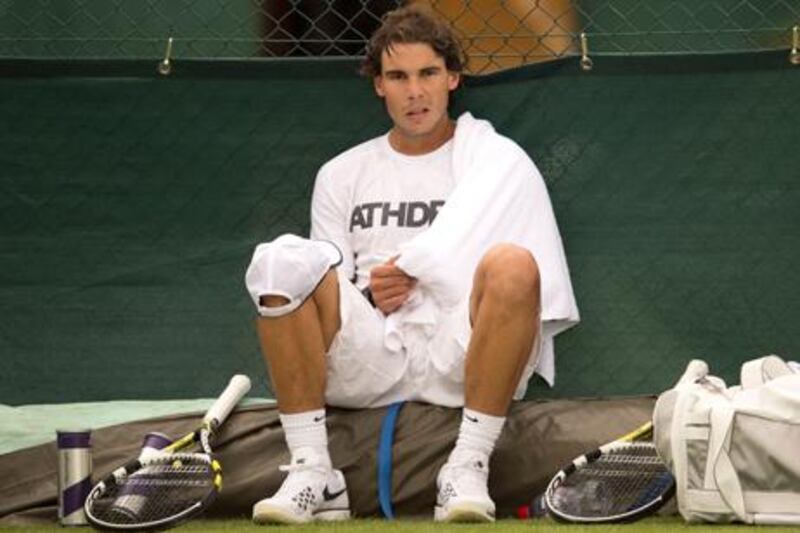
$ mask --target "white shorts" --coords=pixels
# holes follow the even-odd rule
[[[327,382],[325,396],[327,405],[350,408],[363,408],[384,406],[399,401],[417,401],[450,407],[464,406],[464,361],[471,333],[469,315],[469,297],[465,297],[456,308],[444,311],[440,310],[435,331],[427,341],[416,346],[407,346],[399,352],[392,352],[384,346],[385,317],[380,311],[372,307],[362,293],[338,270],[341,326],[327,354]],[[535,370],[542,336],[538,335],[535,345],[514,395],[515,400],[524,397],[528,381]]]

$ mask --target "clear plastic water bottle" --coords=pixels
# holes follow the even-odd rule
[[[517,508],[517,517],[524,520],[531,519],[538,519],[546,517],[548,515],[548,511],[543,493],[535,498],[528,504],[523,505]]]

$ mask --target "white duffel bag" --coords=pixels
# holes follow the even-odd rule
[[[727,387],[723,380],[709,375],[706,362],[693,360],[676,386],[659,396],[654,412],[654,438],[659,454],[675,475],[678,510],[688,522],[728,522],[739,521],[750,524],[800,524],[800,375],[779,357],[773,355],[746,362],[741,369],[741,386]]]

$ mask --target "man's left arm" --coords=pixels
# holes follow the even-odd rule
[[[445,303],[456,301],[471,288],[472,274],[481,258],[492,245],[504,242],[516,244],[530,250],[536,259],[542,276],[542,320],[567,319],[577,321],[578,315],[561,238],[545,183],[535,165],[523,150],[511,140],[496,134],[480,148],[479,157],[474,158],[475,163],[465,170],[456,187],[430,228],[401,246],[397,266],[419,280],[419,284]]]

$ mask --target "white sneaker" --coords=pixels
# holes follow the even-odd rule
[[[493,522],[495,518],[495,505],[488,493],[488,457],[484,454],[479,452],[458,456],[453,454],[439,472],[437,479],[438,494],[434,515],[434,521],[453,522]]]
[[[279,466],[280,470],[289,472],[280,488],[273,496],[259,501],[253,506],[253,521],[258,524],[297,524],[315,521],[334,521],[350,519],[349,500],[344,477],[341,471],[333,469],[329,464],[325,464],[312,450],[305,450],[293,457],[290,465]]]

